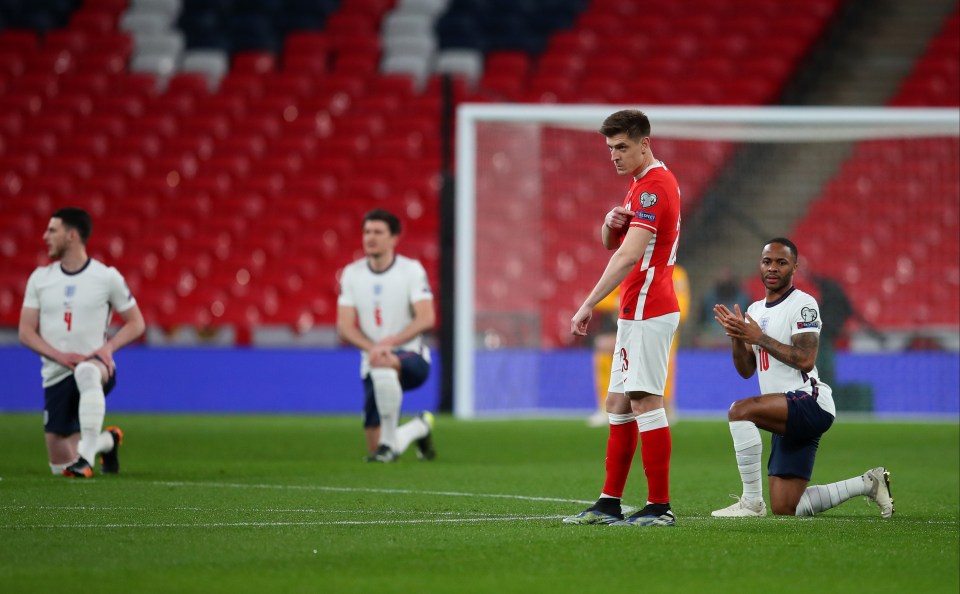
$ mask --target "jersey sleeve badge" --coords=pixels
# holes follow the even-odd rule
[[[818,319],[818,314],[815,309],[808,307],[804,307],[801,311],[801,321],[797,322],[797,329],[820,328],[820,323]]]

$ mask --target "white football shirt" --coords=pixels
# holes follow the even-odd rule
[[[396,254],[393,264],[383,272],[375,272],[370,268],[366,258],[355,261],[345,267],[341,279],[341,289],[337,305],[355,307],[359,326],[366,337],[375,342],[385,337],[397,335],[414,319],[413,304],[420,301],[433,298],[425,269],[419,261]],[[420,353],[426,360],[430,360],[429,349],[424,347],[422,335],[418,335],[408,342],[395,348]],[[361,363],[361,378],[369,372],[368,354],[363,351]]]
[[[812,296],[794,287],[775,302],[768,303],[764,300],[757,301],[750,305],[747,311],[751,318],[758,323],[764,334],[786,345],[791,345],[793,335],[810,332],[820,333],[822,323],[817,302]],[[807,374],[776,359],[757,345],[752,345],[757,362],[758,378],[762,394],[784,393],[794,391],[801,391],[812,394],[816,390],[818,405],[824,410],[835,416],[836,412],[831,387],[820,381],[816,366]]]
[[[91,258],[82,269],[73,273],[64,273],[59,261],[46,266],[38,267],[30,276],[26,287],[23,306],[39,310],[39,334],[49,344],[60,351],[84,354],[91,354],[106,342],[106,334],[113,312],[123,312],[137,304],[121,275],[116,269]],[[70,369],[42,356],[43,364],[41,372],[44,387],[56,384],[72,373]]]

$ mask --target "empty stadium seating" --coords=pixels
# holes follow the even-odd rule
[[[945,208],[943,196],[960,196],[960,150],[956,137],[915,141],[861,141],[793,232],[798,236],[818,237],[818,242],[810,242],[805,249],[813,272],[839,281],[868,323],[880,328],[955,328],[960,326],[960,239],[960,204]],[[960,68],[960,13],[953,13],[890,103],[897,106],[960,106],[957,72]],[[898,200],[878,201],[874,199],[878,192]],[[932,161],[940,164],[935,171],[926,166]]]
[[[0,46],[0,250],[6,263],[0,276],[0,324],[15,325],[27,273],[45,259],[39,237],[52,209],[69,202],[91,209],[97,225],[90,251],[124,271],[150,322],[159,326],[277,323],[298,327],[334,322],[337,270],[359,254],[359,219],[370,206],[386,205],[403,215],[408,231],[400,251],[422,259],[437,289],[441,91],[437,71],[456,77],[456,100],[756,104],[772,103],[836,9],[837,0],[812,0],[799,9],[773,0],[749,0],[737,9],[707,0],[682,8],[668,3],[642,15],[633,4],[601,0],[498,1],[432,0],[47,0],[4,3]],[[584,195],[551,179],[562,206],[554,209],[544,249],[557,254],[549,267],[551,279],[536,288],[547,307],[567,310],[575,288],[587,284],[580,272],[591,258],[581,245],[564,243],[573,210],[584,207]],[[691,155],[683,143],[662,143],[657,156],[684,169],[685,197],[692,207],[730,152],[718,144]],[[933,59],[918,70],[939,74],[945,66]],[[566,148],[576,162],[587,148],[575,142]],[[545,329],[544,342],[557,345],[563,339]],[[488,297],[502,299],[504,287],[494,284]],[[909,88],[938,88],[939,83],[919,82]]]

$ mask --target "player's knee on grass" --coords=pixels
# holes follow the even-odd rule
[[[771,512],[775,515],[792,516],[796,515],[796,504],[791,505],[787,502],[781,501],[778,502],[771,500]]]
[[[770,494],[770,510],[775,515],[792,516],[796,515],[797,508],[801,498],[807,486],[808,481],[793,477],[786,476],[784,477],[772,476],[769,478]]]

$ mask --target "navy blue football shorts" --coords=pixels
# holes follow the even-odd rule
[[[817,404],[816,397],[801,391],[785,393],[788,407],[787,427],[785,435],[773,434],[771,442],[771,451],[768,463],[768,475],[787,478],[798,477],[809,481],[812,475],[815,458],[821,436],[830,428],[834,420],[834,416],[824,410]]]
[[[402,390],[406,391],[414,389],[424,384],[429,375],[430,365],[419,353],[408,351],[394,351],[400,361],[400,370],[399,377]],[[365,398],[364,403],[364,427],[379,427],[381,423],[373,388],[373,383],[368,373],[363,380]]]
[[[44,411],[44,429],[46,433],[52,433],[64,436],[71,435],[80,431],[78,411],[80,393],[73,375],[72,374],[58,383],[44,389],[45,406]],[[108,395],[116,385],[116,371],[104,386],[104,394]]]

